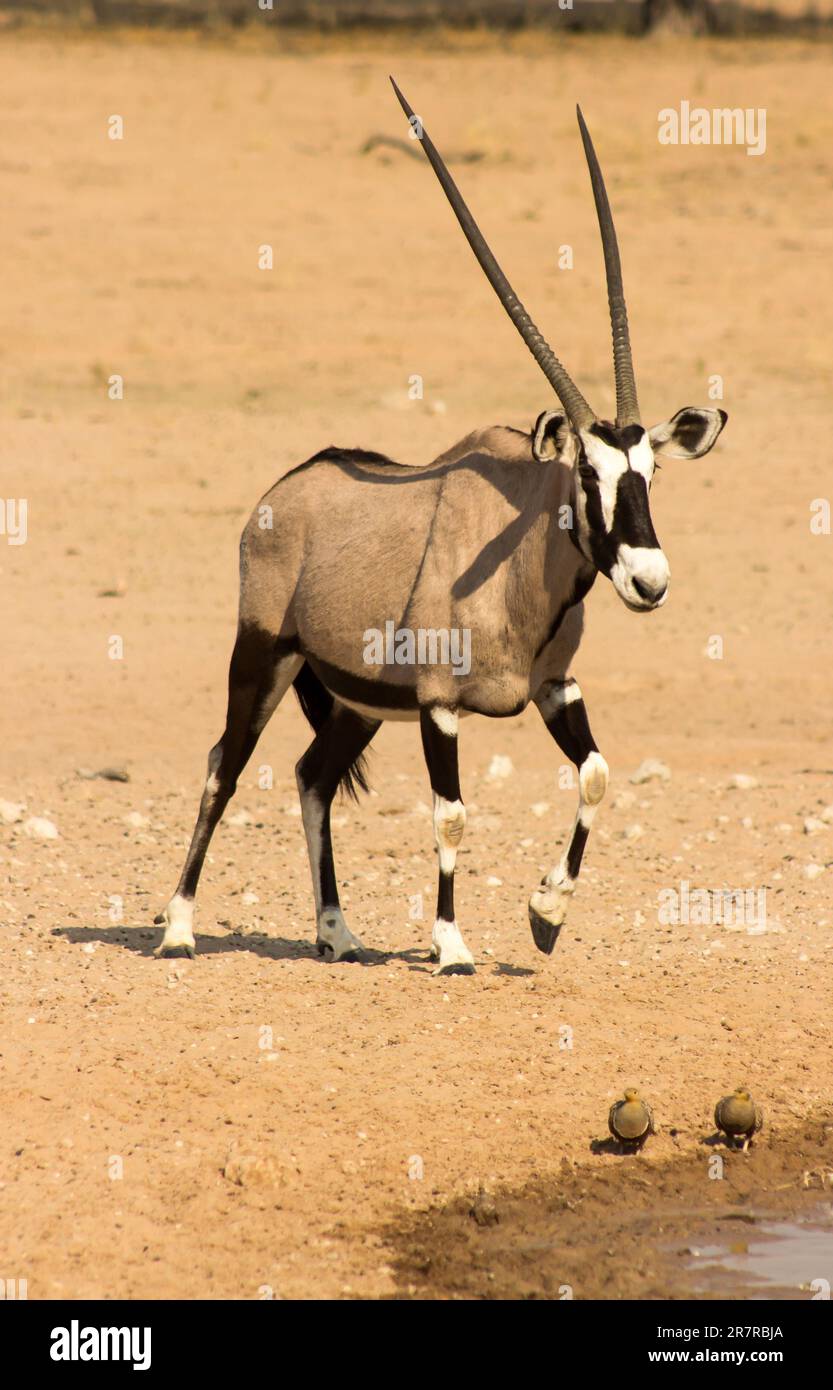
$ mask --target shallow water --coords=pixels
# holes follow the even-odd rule
[[[746,1237],[697,1248],[695,1259],[688,1264],[689,1269],[699,1268],[703,1276],[703,1289],[714,1289],[716,1280],[725,1285],[725,1276],[741,1276],[740,1282],[748,1287],[750,1298],[803,1297],[829,1298],[833,1284],[833,1226],[830,1209],[803,1220],[762,1222]]]

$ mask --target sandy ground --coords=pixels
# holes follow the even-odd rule
[[[404,1296],[505,1299],[741,1299],[806,1301],[827,1294],[833,1246],[829,1124],[812,1122],[754,1144],[747,1152],[728,1151],[720,1135],[706,1136],[699,1152],[678,1153],[672,1162],[646,1164],[644,1156],[618,1157],[614,1163],[572,1164],[564,1157],[556,1182],[551,1175],[530,1180],[519,1192],[487,1186],[437,1207],[397,1216],[385,1233],[395,1253],[394,1268]],[[612,1139],[599,1140],[595,1153],[610,1152]],[[711,1179],[704,1182],[704,1167],[711,1170]]]
[[[592,1147],[623,1084],[635,1080],[652,1099],[660,1131],[639,1160],[642,1173],[707,1172],[713,1101],[745,1078],[767,1110],[766,1144],[795,1159],[775,1175],[799,1188],[807,1165],[795,1136],[830,1113],[833,823],[809,836],[802,826],[833,801],[830,651],[833,537],[810,533],[810,502],[830,496],[829,424],[831,113],[827,50],[804,46],[458,40],[446,48],[364,41],[335,46],[18,35],[0,43],[3,312],[0,496],[28,499],[28,543],[0,543],[3,627],[1,797],[25,806],[21,820],[0,827],[1,1013],[0,1276],[28,1278],[30,1296],[379,1297],[416,1290],[391,1234],[430,1207],[486,1189],[601,1174],[613,1210],[623,1159]],[[526,897],[561,850],[576,795],[557,786],[562,759],[533,710],[508,722],[468,721],[460,744],[469,823],[459,861],[458,917],[479,963],[475,978],[433,979],[427,957],[435,876],[427,781],[414,728],[387,726],[373,745],[373,796],[336,812],[336,852],[350,922],[372,950],[365,964],[330,968],[318,959],[293,767],[309,736],[292,696],[269,725],[207,863],[199,904],[197,961],[156,961],[154,915],[173,891],[211,747],[222,728],[226,667],[235,628],[238,532],[255,501],[281,472],[333,441],[424,462],[479,423],[529,424],[552,398],[475,266],[427,169],[395,151],[359,152],[368,136],[405,134],[385,77],[392,70],[442,147],[484,155],[456,172],[520,293],[599,410],[613,401],[601,257],[572,107],[580,98],[599,147],[619,222],[644,416],[652,422],[708,397],[709,377],[722,375],[728,430],[706,460],[666,465],[655,488],[654,517],[674,574],[670,603],[647,619],[629,613],[600,580],[576,670],[613,779],[555,955],[537,953],[526,920]],[[766,107],[768,151],[659,146],[656,112],[685,98],[706,106]],[[686,880],[694,887],[767,889],[766,931],[660,923],[657,894]],[[575,1296],[617,1296],[633,1287],[615,1263],[604,1287],[579,1280]],[[633,787],[627,778],[646,756],[664,760],[672,779]],[[127,768],[126,784],[78,777],[107,765]],[[25,833],[29,816],[52,820],[57,840]],[[494,754],[511,758],[511,777],[489,780]],[[407,400],[411,374],[425,378],[424,402]],[[124,116],[124,140],[106,138],[110,115]],[[124,375],[124,400],[107,399],[111,374]],[[257,269],[261,244],[274,246],[274,269]],[[562,244],[574,246],[575,269],[557,268]]]

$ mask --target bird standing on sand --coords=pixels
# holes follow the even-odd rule
[[[653,1116],[650,1106],[641,1098],[637,1089],[631,1088],[625,1090],[623,1099],[614,1103],[609,1112],[608,1123],[611,1135],[620,1142],[628,1152],[635,1152],[642,1148],[648,1136],[655,1133]]]
[[[725,1135],[728,1140],[736,1146],[738,1140],[743,1139],[742,1149],[746,1152],[753,1136],[761,1130],[763,1121],[762,1109],[754,1103],[747,1088],[739,1085],[732,1095],[723,1097],[715,1106],[714,1119],[717,1129]]]

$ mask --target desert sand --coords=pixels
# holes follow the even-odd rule
[[[3,311],[0,497],[28,500],[27,543],[0,542],[3,626],[1,798],[24,808],[0,830],[0,1241],[5,1277],[27,1277],[30,1297],[378,1297],[472,1293],[401,1256],[395,1233],[450,1201],[596,1179],[615,1210],[618,1173],[673,1193],[673,1172],[706,1189],[713,1102],[744,1079],[766,1107],[767,1126],[746,1166],[732,1157],[720,1201],[805,1181],[804,1134],[830,1123],[833,834],[831,667],[833,536],[811,531],[812,502],[830,497],[831,139],[828,50],[810,45],[518,38],[266,40],[8,33],[0,42]],[[349,923],[369,947],[365,963],[330,967],[315,954],[311,889],[292,769],[310,735],[291,694],[270,723],[213,844],[198,902],[197,960],[156,960],[154,916],[172,894],[197,807],[208,750],[222,730],[227,665],[236,627],[238,534],[257,499],[285,471],[331,442],[377,449],[405,462],[425,462],[481,423],[528,427],[553,398],[478,270],[428,169],[393,147],[360,152],[371,135],[407,136],[386,77],[393,71],[441,149],[482,157],[452,167],[519,293],[600,412],[614,397],[600,247],[573,109],[580,99],[603,162],[619,227],[643,414],[649,424],[708,397],[719,376],[730,421],[715,451],[699,462],[664,464],[652,510],[673,574],[669,603],[647,618],[627,612],[604,579],[593,589],[576,673],[612,776],[567,923],[551,959],[536,952],[525,915],[528,894],[561,852],[577,794],[557,784],[563,760],[532,707],[516,720],[465,722],[460,755],[469,820],[458,864],[458,918],[479,964],[475,977],[435,979],[428,961],[435,875],[428,788],[416,728],[387,725],[373,744],[370,797],[335,810],[335,849]],[[681,102],[767,110],[767,150],[659,145],[656,113]],[[766,890],[766,930],[659,921],[660,892],[691,888]],[[638,1159],[600,1149],[610,1102],[631,1082],[653,1099],[659,1131]],[[565,1262],[563,1277],[499,1281],[500,1292],[607,1297],[640,1291],[630,1270]],[[662,759],[671,780],[628,781],[644,758]],[[127,783],[78,776],[107,766],[126,769]],[[32,834],[31,817],[52,821],[57,839]],[[495,755],[512,760],[508,777],[489,778]],[[112,114],[124,120],[122,141],[107,138]],[[425,382],[422,402],[407,396],[414,373]],[[561,246],[573,247],[574,269],[559,269]],[[496,1238],[472,1222],[472,1241]]]

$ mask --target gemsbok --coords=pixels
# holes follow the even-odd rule
[[[230,665],[226,726],[211,752],[198,817],[177,890],[157,920],[166,926],[157,954],[194,953],[194,896],[210,839],[265,725],[291,684],[316,735],[295,769],[313,882],[319,952],[329,961],[356,959],[363,948],[341,913],[331,842],[330,807],[339,785],[354,795],[366,786],[363,755],[383,720],[418,720],[433,797],[433,826],[439,861],[439,889],[431,946],[437,973],[471,973],[475,964],[454,918],[454,866],[466,819],[458,773],[458,718],[465,715],[516,716],[533,700],[553,738],[578,769],[579,803],[567,850],[528,900],[535,946],[552,953],[576,882],[591,823],[608,785],[608,768],[594,741],[578,683],[569,673],[583,631],[583,601],[599,573],[606,575],[629,610],[648,613],[666,602],[670,569],[653,528],[648,499],[658,451],[676,458],[698,458],[712,448],[728,417],[719,409],[686,408],[648,431],[640,422],[618,245],[602,174],[581,110],[576,110],[601,233],[612,329],[616,422],[599,419],[531,320],[494,258],[438,152],[394,82],[394,90],[484,272],[558,398],[562,409],[543,411],[530,433],[496,426],[474,432],[427,466],[403,466],[376,452],[330,446],[286,474],[262,499],[241,535],[239,623]],[[456,668],[437,657],[440,636],[470,636],[470,660]],[[392,662],[382,643],[370,638],[393,629],[398,641]]]

